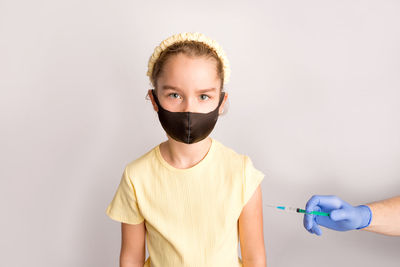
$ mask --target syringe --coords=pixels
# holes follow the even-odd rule
[[[276,208],[282,210],[292,212],[308,214],[311,214],[323,216],[329,216],[330,214],[325,212],[313,211],[309,213],[306,212],[306,210],[298,208],[288,207],[283,206],[279,206],[267,204],[268,207]]]

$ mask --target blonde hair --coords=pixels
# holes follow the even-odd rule
[[[162,68],[167,60],[173,55],[180,53],[182,53],[188,56],[194,56],[210,58],[214,58],[217,62],[217,73],[221,80],[221,90],[223,85],[229,82],[230,74],[230,65],[223,49],[216,41],[198,32],[193,33],[187,32],[183,33],[175,34],[162,41],[159,46],[156,47],[148,62],[148,67],[147,76],[149,76],[150,80],[154,87],[157,87],[157,79],[162,71]]]

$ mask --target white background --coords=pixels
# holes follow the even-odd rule
[[[1,121],[0,156],[0,198],[2,210],[0,224],[0,265],[9,267],[20,266],[51,267],[118,266],[120,243],[120,224],[108,218],[105,213],[118,185],[125,164],[142,155],[167,138],[145,94],[151,86],[146,74],[148,60],[157,44],[173,34],[188,31],[202,33],[216,40],[224,49],[231,64],[232,76],[225,89],[229,94],[229,111],[219,119],[212,136],[239,153],[250,155],[255,166],[267,175],[262,184],[264,204],[280,204],[302,208],[313,194],[334,194],[355,205],[399,195],[400,188],[400,1],[136,1],[73,0],[67,1],[21,1],[1,0],[0,5],[0,117]],[[311,235],[303,228],[301,216],[264,207],[264,234],[268,267],[302,266],[399,266],[400,239],[363,231],[337,232],[324,228],[322,236]]]

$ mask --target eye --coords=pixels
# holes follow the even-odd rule
[[[174,96],[178,96],[180,94],[174,93],[172,93],[167,96],[175,95]],[[172,97],[174,98],[176,97]]]
[[[204,96],[208,98],[209,100],[210,97],[208,95],[204,94],[202,94],[201,97]],[[207,100],[203,98],[202,98],[202,100]]]

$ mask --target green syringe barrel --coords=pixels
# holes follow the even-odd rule
[[[311,214],[323,216],[329,216],[329,213],[316,211],[313,211],[309,213],[306,212],[306,210],[298,208],[297,209],[296,211],[299,213]]]
[[[312,214],[322,216],[327,216],[331,215],[329,213],[317,211],[313,211],[309,213],[306,212],[306,210],[298,208],[288,207],[282,206],[268,205],[266,206],[273,207],[278,208],[278,209],[286,211],[290,211],[300,213],[308,214]]]

